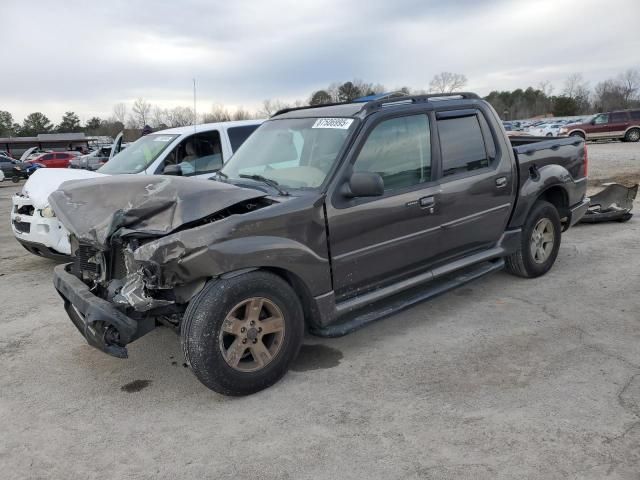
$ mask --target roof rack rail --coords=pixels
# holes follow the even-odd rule
[[[351,102],[336,102],[334,103],[328,103],[315,105],[311,105],[295,107],[289,107],[276,111],[271,117],[286,113],[293,111],[310,109],[330,106],[345,105]]]
[[[380,108],[425,102],[443,100],[466,99],[481,99],[477,94],[470,92],[454,92],[452,93],[441,93],[431,94],[411,95],[383,98],[376,100],[369,101],[363,104],[361,111],[369,112]],[[284,108],[277,111],[271,117],[294,111],[350,104],[359,102],[336,102],[323,104]]]
[[[425,94],[377,100],[366,103],[363,107],[364,111],[368,112],[382,108],[396,106],[419,103],[424,103],[434,101],[438,101],[462,99],[481,99],[477,94],[470,92],[453,92],[451,93],[445,93]]]

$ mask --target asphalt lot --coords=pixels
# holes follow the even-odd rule
[[[226,398],[209,391],[185,368],[177,336],[167,329],[158,329],[129,346],[130,359],[117,360],[89,347],[66,316],[50,281],[54,262],[31,256],[15,242],[9,228],[10,195],[20,188],[5,181],[0,190],[0,478],[106,479],[110,478],[409,479],[639,479],[640,472],[640,215],[625,224],[582,225],[565,233],[557,263],[546,277],[525,281],[500,272],[340,339],[328,340],[308,337],[293,371],[272,388],[247,398]],[[591,173],[599,180],[640,172],[640,144],[589,145]]]

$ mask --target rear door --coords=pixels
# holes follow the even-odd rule
[[[438,261],[443,262],[462,255],[493,246],[504,233],[517,191],[515,164],[511,153],[500,139],[501,132],[494,131],[487,120],[491,114],[488,110],[467,109],[463,110],[439,111],[435,115],[440,151],[440,189],[436,206],[442,219],[441,228],[441,241],[445,247]]]
[[[68,167],[71,156],[70,154],[66,153],[55,153],[54,156],[53,167],[56,168],[64,168]]]
[[[622,111],[624,112],[614,112],[610,113],[609,118],[609,134],[611,137],[620,138],[624,137],[626,131],[630,124],[629,116],[628,112]]]
[[[350,152],[326,204],[335,293],[338,299],[347,297],[385,285],[425,270],[440,248],[438,231],[441,219],[432,206],[438,187],[433,181],[434,173],[432,166],[432,126],[427,111],[418,111],[401,115],[391,114],[369,119]],[[353,172],[376,172],[384,179],[384,196],[350,199],[341,194],[341,187]]]
[[[36,163],[40,163],[44,165],[49,168],[55,167],[55,154],[51,153],[50,154],[46,154],[42,156],[37,160],[36,159]]]

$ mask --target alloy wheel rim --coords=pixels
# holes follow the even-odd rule
[[[230,367],[240,372],[254,372],[262,369],[272,362],[279,352],[283,343],[285,332],[285,325],[284,316],[278,306],[269,299],[262,297],[251,297],[235,305],[226,316],[219,334],[219,343],[223,358]]]
[[[537,263],[540,264],[544,263],[550,256],[554,246],[555,241],[554,234],[554,227],[551,221],[547,218],[541,218],[536,224],[533,230],[530,241],[530,249],[533,260]]]
[[[640,138],[640,131],[632,131],[629,136],[630,140],[635,141],[639,140]]]

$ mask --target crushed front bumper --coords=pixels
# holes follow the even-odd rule
[[[64,302],[64,307],[71,320],[90,345],[110,355],[121,358],[127,358],[127,350],[125,346],[155,328],[155,319],[147,318],[140,320],[135,320],[129,317],[116,308],[113,304],[93,294],[88,286],[70,272],[73,264],[57,265],[54,269],[54,285]]]

